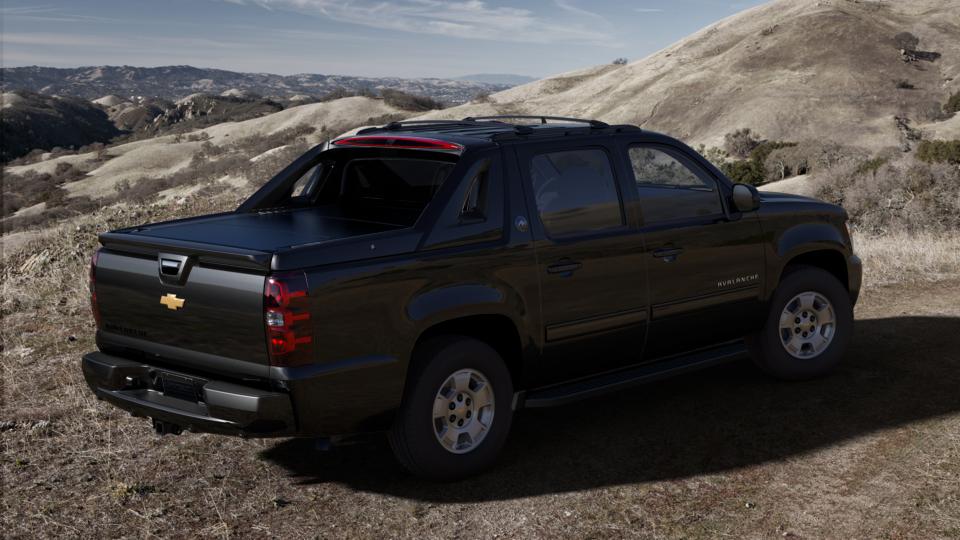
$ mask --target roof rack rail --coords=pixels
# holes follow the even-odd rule
[[[566,122],[570,122],[588,124],[591,128],[600,129],[610,127],[607,123],[597,120],[573,118],[569,117],[550,116],[538,115],[497,115],[493,116],[466,117],[461,121],[465,122],[469,122],[473,123],[483,121],[501,121],[504,119],[518,119],[539,120],[541,124],[547,124],[548,120]]]
[[[449,120],[439,119],[437,120],[404,120],[391,122],[385,125],[384,128],[393,130],[400,129],[405,126],[416,125],[475,125],[476,122],[461,120]]]

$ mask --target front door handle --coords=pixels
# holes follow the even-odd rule
[[[683,253],[683,248],[661,248],[653,251],[653,257],[661,259],[665,262],[671,262],[677,259],[677,257]]]
[[[572,275],[572,273],[578,270],[582,267],[582,264],[568,259],[563,259],[558,262],[547,267],[547,272],[551,274],[560,274],[565,277]]]

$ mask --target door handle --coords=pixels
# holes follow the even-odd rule
[[[547,272],[551,274],[560,274],[566,276],[572,275],[572,273],[581,268],[583,264],[567,259],[563,259],[560,261],[547,267]]]
[[[652,254],[654,258],[662,259],[665,262],[670,262],[675,261],[677,257],[683,253],[683,248],[659,248],[661,249],[654,250]]]

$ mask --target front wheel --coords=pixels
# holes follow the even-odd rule
[[[400,463],[416,475],[439,480],[454,480],[480,472],[492,464],[505,442],[511,424],[513,388],[509,372],[497,352],[484,342],[466,337],[444,337],[431,340],[419,347],[414,357],[404,401],[389,435],[391,446]]]
[[[770,309],[763,328],[747,340],[753,360],[762,370],[775,377],[794,380],[820,376],[834,369],[839,363],[847,347],[853,327],[852,302],[846,289],[835,276],[817,267],[797,266],[787,270],[771,301]]]

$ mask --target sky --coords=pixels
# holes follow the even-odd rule
[[[2,63],[4,67],[32,65],[71,67],[98,65],[148,66],[181,65],[278,74],[313,73],[365,76],[452,77],[480,73],[513,73],[537,78],[612,61],[616,57],[638,60],[716,21],[763,2],[759,0],[637,0],[630,2],[599,0],[535,0],[511,3],[489,0],[21,0],[2,0]]]

